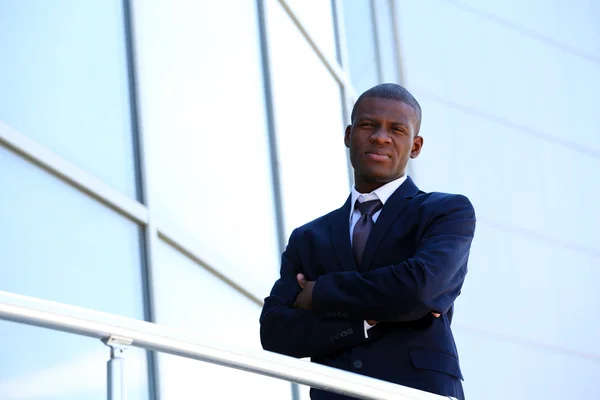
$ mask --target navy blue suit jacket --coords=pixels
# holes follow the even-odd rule
[[[475,213],[470,201],[462,195],[421,192],[409,177],[386,202],[368,239],[360,266],[356,262],[351,249],[349,228],[350,199],[340,208],[293,231],[283,256],[280,275],[264,305],[260,320],[263,349],[296,357],[311,357],[313,362],[460,399],[464,398],[457,350],[450,327],[453,313],[453,304],[460,292],[467,272],[467,262],[475,228]],[[293,309],[293,304],[301,289],[296,280],[297,273],[303,273],[310,280],[315,280],[312,310]],[[311,399],[342,399],[346,397],[312,389]],[[369,335],[365,339],[363,320],[381,321],[368,331]],[[433,318],[432,311],[442,313],[441,317]]]

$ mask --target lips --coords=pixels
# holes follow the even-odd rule
[[[365,151],[365,156],[369,159],[375,161],[386,161],[391,159],[391,154],[381,151],[367,151],[366,153]]]

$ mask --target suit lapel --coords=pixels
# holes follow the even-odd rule
[[[345,204],[339,209],[333,212],[330,216],[330,230],[332,243],[334,252],[338,259],[344,271],[357,271],[357,265],[351,248],[349,228],[350,208],[351,196],[349,196]]]
[[[368,271],[375,255],[381,243],[394,222],[396,221],[411,198],[417,194],[419,190],[409,176],[406,181],[398,188],[386,202],[368,238],[360,265],[359,271],[364,272]]]

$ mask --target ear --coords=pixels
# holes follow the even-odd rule
[[[348,125],[346,128],[344,138],[345,147],[350,148],[350,137],[352,125]]]
[[[417,135],[413,140],[410,157],[412,159],[414,159],[418,157],[421,151],[423,144],[423,139],[422,137]]]

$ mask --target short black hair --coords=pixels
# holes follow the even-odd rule
[[[392,83],[383,83],[369,89],[360,95],[353,107],[351,114],[351,123],[353,123],[357,107],[361,100],[368,97],[375,98],[391,99],[403,102],[410,106],[414,109],[416,118],[416,133],[419,133],[422,117],[422,113],[420,105],[411,93],[401,85]]]

